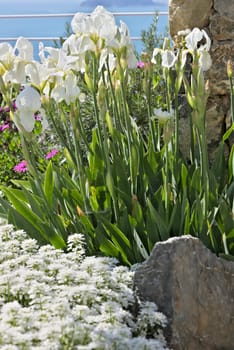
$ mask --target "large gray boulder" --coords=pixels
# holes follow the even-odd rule
[[[165,242],[161,242],[156,244],[150,256],[135,272],[135,286],[141,299],[155,302],[158,306],[160,311],[168,317],[169,323],[166,336],[172,349],[177,350],[234,350],[234,262],[227,261],[223,259],[219,258],[205,247],[200,240],[189,236],[172,238]]]

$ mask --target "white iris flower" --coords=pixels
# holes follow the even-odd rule
[[[21,123],[24,129],[28,132],[30,132],[33,130],[35,123],[35,113],[39,110],[41,106],[41,102],[40,95],[35,89],[30,86],[26,86],[24,90],[17,96],[16,101],[17,112],[16,113],[16,122],[17,124],[17,119],[19,120],[20,124],[17,125],[19,128]]]
[[[151,62],[155,64],[156,64],[156,58],[158,54],[161,54],[162,62],[162,66],[165,68],[172,68],[175,64],[177,60],[177,57],[173,51],[169,50],[164,50],[157,48],[155,48],[153,52],[153,56]]]

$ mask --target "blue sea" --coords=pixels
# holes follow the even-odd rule
[[[16,18],[12,19],[0,18],[0,38],[9,38],[22,36],[27,37],[61,37],[65,35],[65,24],[71,22],[72,17],[64,17],[62,18]],[[43,0],[37,1],[33,0],[33,5],[31,0],[23,0],[19,1],[15,0],[1,0],[0,15],[25,14],[40,14],[63,13],[69,14],[79,12],[92,12],[96,6],[90,5],[95,1],[77,1],[71,0],[51,2]],[[115,13],[118,12],[168,12],[168,0],[154,1],[155,0],[150,1],[145,5],[144,1],[139,1],[139,5],[132,4],[132,1],[126,0],[126,4],[122,1],[109,1],[105,8],[110,11]],[[116,16],[116,21],[118,25],[120,19],[125,22],[128,26],[132,37],[137,37],[141,36],[141,32],[148,29],[153,20],[153,15],[151,16]],[[168,16],[159,16],[158,27],[158,33],[165,34],[168,23]],[[38,48],[38,41],[33,41],[34,51],[34,55],[37,60]],[[142,48],[142,43],[139,41],[134,41],[134,45],[139,53]],[[53,45],[53,42],[43,42],[47,45]],[[121,3],[121,7],[116,5],[116,2]],[[89,6],[85,4],[89,2]],[[100,1],[95,3],[102,3]]]

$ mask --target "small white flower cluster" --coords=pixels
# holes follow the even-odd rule
[[[84,350],[99,349],[108,350],[147,349],[158,350],[167,349],[166,343],[161,331],[166,324],[166,319],[164,315],[157,311],[156,304],[148,303],[140,305],[137,317],[133,316],[129,310],[136,305],[136,299],[133,289],[133,273],[128,268],[118,265],[115,259],[100,257],[85,257],[84,240],[82,235],[77,234],[70,236],[66,253],[61,250],[57,250],[50,246],[39,247],[36,241],[28,238],[23,231],[14,231],[11,225],[2,225],[0,229],[0,264],[1,268],[0,285],[0,349],[5,350],[27,350],[31,349],[52,350]]]

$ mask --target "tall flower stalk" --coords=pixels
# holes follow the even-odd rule
[[[208,154],[206,138],[206,122],[205,118],[206,114],[206,107],[208,95],[207,87],[206,89],[204,79],[202,68],[198,66],[198,56],[195,50],[194,53],[192,67],[191,85],[190,86],[186,78],[184,79],[185,83],[187,98],[192,108],[192,127],[193,137],[192,141],[194,142],[193,149],[195,150],[197,149],[199,153],[199,162],[201,170],[201,176],[203,185],[204,197],[204,209],[205,221],[207,222],[208,218],[209,196],[209,169]],[[193,158],[196,162],[196,157],[194,154]]]
[[[227,75],[229,80],[230,86],[231,95],[230,93],[231,99],[231,119],[232,125],[234,122],[234,95],[233,78],[233,68],[232,61],[230,60],[228,60],[227,65]]]

